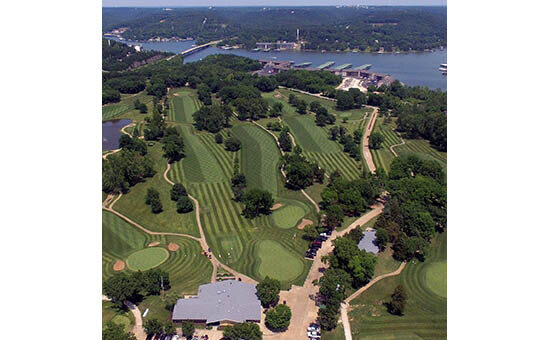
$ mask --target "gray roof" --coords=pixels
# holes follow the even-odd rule
[[[359,249],[376,254],[380,251],[376,243],[375,230],[366,230],[363,237],[358,244]]]
[[[179,299],[174,308],[172,315],[172,320],[206,320],[206,323],[212,323],[226,320],[236,322],[244,322],[248,320],[255,320],[259,321],[261,318],[261,307],[260,302],[256,295],[256,289],[255,285],[234,280],[227,280],[214,283],[206,284],[199,286],[198,296],[185,299]]]

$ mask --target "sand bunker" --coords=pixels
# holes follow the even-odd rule
[[[274,204],[271,208],[272,211],[278,209],[284,205],[280,203],[275,203],[277,204]]]
[[[161,242],[156,241],[151,243],[147,246],[150,247],[158,246],[160,243]]]
[[[122,260],[117,260],[114,265],[113,268],[113,270],[118,271],[120,271],[124,269],[125,267],[125,262],[121,261]]]
[[[299,224],[297,228],[301,230],[304,229],[305,226],[311,225],[314,223],[311,220],[307,219],[302,219],[302,222]]]
[[[168,243],[168,250],[173,251],[173,252],[178,250],[179,249],[179,245],[178,245],[174,243],[170,243],[169,245]]]

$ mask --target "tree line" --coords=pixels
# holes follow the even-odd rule
[[[252,7],[230,8],[175,8],[169,12],[161,9],[103,8],[103,31],[106,32],[115,28],[124,27],[128,28],[121,36],[134,40],[145,40],[156,37],[169,38],[177,37],[181,38],[194,37],[198,45],[213,40],[224,39],[224,44],[241,44],[246,48],[254,48],[257,42],[296,41],[296,30],[300,28],[300,38],[305,41],[303,48],[313,50],[342,51],[352,49],[364,51],[395,50],[403,51],[431,49],[446,45],[446,7],[401,7],[338,8],[332,7],[275,7],[265,9]]]

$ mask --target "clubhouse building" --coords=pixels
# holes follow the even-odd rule
[[[255,285],[234,280],[229,280],[206,284],[199,286],[198,295],[192,297],[179,299],[174,307],[172,314],[172,321],[177,322],[181,322],[185,320],[208,325],[228,325],[245,322],[260,322],[261,318],[261,305],[259,300],[256,295],[256,289]]]

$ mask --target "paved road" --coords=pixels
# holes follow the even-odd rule
[[[369,138],[375,124],[378,112],[378,108],[374,107],[374,110],[370,120],[365,129],[365,132],[363,136],[362,142],[363,148],[363,155],[366,161],[368,167],[371,173],[375,173],[376,169],[369,147]]]
[[[381,275],[377,277],[372,280],[366,285],[361,288],[348,297],[341,305],[341,313],[342,323],[344,328],[345,338],[347,340],[352,340],[351,328],[350,326],[349,319],[347,314],[349,307],[349,303],[358,296],[379,281],[385,278],[398,275],[402,272],[407,262],[402,262],[398,269],[393,272]]]

